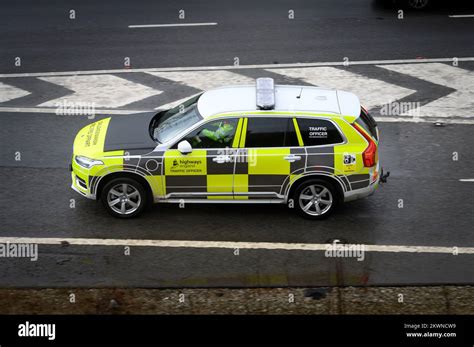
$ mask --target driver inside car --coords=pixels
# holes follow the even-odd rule
[[[218,142],[222,144],[227,145],[232,139],[234,131],[234,126],[228,121],[224,120],[219,123],[217,128],[215,131],[208,129],[204,129],[200,132],[199,137],[204,137],[214,142]]]

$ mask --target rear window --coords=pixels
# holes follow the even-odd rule
[[[320,119],[302,118],[298,118],[297,120],[300,132],[305,146],[314,146],[336,144],[343,142],[343,138],[336,126],[331,122],[327,120]]]
[[[247,129],[245,144],[246,147],[291,147],[298,146],[298,141],[293,122],[291,118],[250,117],[248,118]]]
[[[354,122],[358,124],[359,125],[366,131],[370,134],[377,140],[378,140],[377,136],[377,132],[376,128],[377,124],[376,122],[370,114],[363,109],[361,109],[360,117]]]

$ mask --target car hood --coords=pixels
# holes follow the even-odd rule
[[[104,151],[127,150],[153,150],[157,144],[151,137],[149,132],[150,122],[156,114],[156,112],[148,112],[122,116],[111,117],[107,129],[107,133],[105,137],[104,147]]]
[[[87,156],[92,158],[101,155],[105,152],[134,150],[135,153],[140,152],[147,153],[152,151],[157,145],[150,136],[149,129],[150,123],[156,112],[150,112],[148,113],[143,113],[120,116],[109,117],[90,124],[80,130],[75,139],[74,144],[74,153]]]

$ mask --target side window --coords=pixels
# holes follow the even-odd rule
[[[305,146],[314,146],[323,145],[343,143],[343,139],[339,131],[333,123],[327,120],[320,119],[302,118],[298,118],[297,120],[300,132]]]
[[[298,141],[292,118],[281,118],[273,117],[275,118],[263,117],[250,117],[248,120],[245,147],[282,147],[299,146]]]
[[[231,147],[238,123],[238,118],[232,118],[230,119],[222,119],[208,122],[184,137],[179,141],[187,140],[193,148],[218,148]],[[172,147],[177,149],[177,143]]]

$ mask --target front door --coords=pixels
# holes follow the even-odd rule
[[[238,118],[222,118],[209,121],[186,135],[164,154],[164,174],[166,194],[167,198],[208,199],[233,199],[233,176],[236,151],[232,148],[237,147],[236,133],[239,134],[240,124]],[[181,154],[177,149],[177,144],[184,140],[188,141],[194,150],[188,154]]]

